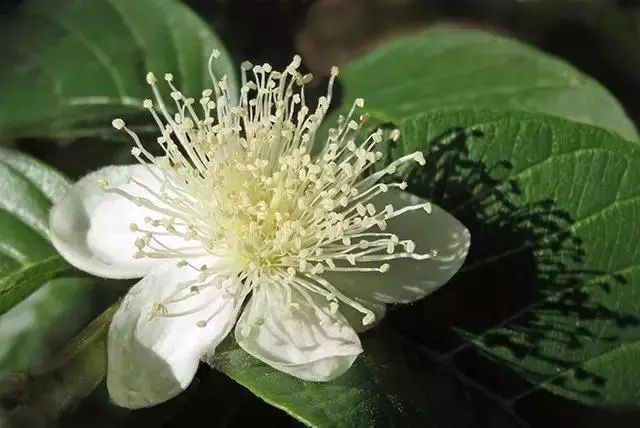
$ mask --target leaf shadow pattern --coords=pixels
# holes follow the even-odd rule
[[[608,380],[579,366],[578,351],[588,345],[592,349],[605,349],[620,340],[618,336],[601,335],[603,323],[614,323],[620,329],[638,325],[639,320],[630,313],[619,313],[594,300],[590,292],[596,286],[606,293],[627,284],[622,276],[585,269],[585,253],[582,240],[570,230],[574,220],[551,199],[526,201],[518,182],[510,177],[512,165],[505,160],[491,165],[470,158],[469,145],[481,143],[485,136],[482,131],[459,128],[449,130],[421,147],[427,147],[427,165],[405,174],[410,192],[434,201],[458,218],[471,231],[472,243],[470,253],[461,271],[444,287],[430,297],[408,308],[393,311],[389,319],[395,329],[423,345],[441,352],[446,360],[513,404],[538,389],[539,384],[545,382],[566,390],[569,395],[594,399]],[[404,149],[400,146],[390,148],[388,156],[395,157]]]

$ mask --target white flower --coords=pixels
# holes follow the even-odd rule
[[[298,72],[299,56],[282,72],[272,71],[270,65],[242,64],[242,86],[237,104],[225,78],[218,81],[212,73],[213,90],[204,90],[199,102],[184,96],[174,85],[172,75],[165,75],[173,106],[165,105],[153,73],[146,76],[156,99],[143,101],[162,132],[155,147],[145,147],[120,118],[113,121],[114,126],[127,132],[136,143],[131,153],[141,164],[106,167],[81,179],[51,213],[52,240],[60,253],[76,267],[99,276],[111,278],[143,278],[128,293],[114,317],[109,331],[107,385],[113,402],[129,409],[153,405],[173,397],[190,384],[200,360],[209,357],[235,324],[235,339],[245,351],[277,369],[308,381],[328,381],[346,372],[362,349],[356,332],[383,315],[385,303],[414,301],[439,288],[459,269],[469,249],[469,234],[462,224],[438,207],[403,191],[405,183],[380,183],[403,163],[425,163],[422,153],[409,154],[372,173],[364,174],[382,156],[383,132],[377,131],[364,140],[356,138],[363,119],[353,120],[364,103],[358,98],[347,116],[320,141],[318,128],[328,109],[337,69],[332,70],[327,97],[321,97],[314,112],[305,103],[304,86],[311,78]]]

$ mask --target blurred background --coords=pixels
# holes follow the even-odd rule
[[[267,61],[276,67],[287,64],[295,52],[302,55],[306,70],[325,77],[332,65],[343,65],[389,39],[430,26],[451,25],[480,28],[517,38],[564,59],[598,80],[620,100],[629,115],[639,124],[640,116],[640,2],[631,0],[186,0],[184,1],[212,26],[224,42],[238,65],[244,58],[256,62]],[[0,318],[0,374],[15,371],[37,371],[47,359],[129,286],[128,282],[106,289],[99,284],[79,278],[61,287],[52,282]],[[263,424],[278,426],[300,426],[285,414],[268,406],[222,375],[201,369],[197,379],[185,394],[157,408],[131,413],[108,406],[104,387],[99,388],[87,401],[61,421],[61,426],[84,427],[91,421],[91,426],[150,426],[177,427],[205,421],[207,427],[244,426],[258,420]],[[34,138],[11,142],[13,146],[32,154],[59,169],[74,179],[102,165],[126,161],[129,147],[70,140],[50,145]],[[604,426],[609,417],[596,411],[551,403],[543,396],[525,408],[540,425],[564,427]],[[1,0],[0,18],[8,21],[21,0]],[[635,424],[632,417],[621,414],[615,423]],[[315,84],[322,91],[326,84],[319,78]]]

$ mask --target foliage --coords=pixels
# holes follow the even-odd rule
[[[567,63],[511,38],[473,29],[446,27],[416,32],[385,43],[342,68],[342,112],[358,97],[364,97],[374,125],[401,130],[401,140],[387,148],[385,162],[416,150],[424,151],[427,166],[401,172],[413,193],[431,199],[459,218],[471,230],[472,250],[462,271],[444,288],[416,305],[391,308],[385,322],[363,335],[364,354],[347,374],[331,383],[311,383],[292,378],[248,356],[230,338],[219,347],[214,367],[271,405],[310,426],[528,426],[534,418],[526,408],[532,397],[544,397],[558,407],[586,409],[640,409],[640,274],[640,227],[634,221],[640,211],[640,151],[637,131],[618,101],[600,84]],[[141,99],[148,97],[143,72],[173,72],[184,91],[195,96],[208,85],[207,60],[213,46],[224,52],[215,71],[237,81],[232,62],[220,39],[198,15],[177,1],[73,0],[54,2],[26,0],[13,12],[11,22],[0,27],[3,38],[16,42],[1,45],[3,66],[0,70],[0,142],[39,136],[58,153],[70,153],[58,141],[91,137],[73,144],[105,144],[110,157],[121,150],[110,131],[111,118],[122,115],[144,131],[153,125],[140,111]],[[0,353],[0,370],[27,370],[38,364],[29,355],[40,351],[46,326],[87,304],[86,288],[93,280],[79,277],[54,250],[48,239],[48,210],[70,185],[61,172],[17,150],[0,148],[0,331],[25,321],[29,327],[12,333]],[[39,374],[4,379],[0,398],[13,397],[12,418],[25,418],[34,409],[50,420],[77,405],[99,385],[105,370],[104,336],[116,302]],[[68,162],[52,162],[67,172]],[[221,383],[233,395],[233,384]]]

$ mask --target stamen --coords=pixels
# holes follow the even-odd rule
[[[322,276],[327,272],[370,272],[383,274],[392,269],[391,261],[401,258],[419,260],[435,257],[435,251],[417,254],[414,242],[383,231],[389,220],[411,211],[431,213],[430,203],[399,207],[376,205],[376,197],[393,189],[405,190],[406,182],[378,183],[409,163],[425,164],[424,153],[416,152],[403,156],[378,171],[368,172],[383,157],[383,145],[400,139],[400,131],[393,130],[385,141],[381,128],[362,140],[359,135],[367,118],[360,110],[365,106],[364,99],[357,98],[346,115],[330,130],[326,141],[317,141],[317,132],[329,109],[338,68],[331,68],[327,92],[314,107],[307,104],[304,88],[313,76],[300,74],[301,58],[296,55],[283,72],[274,71],[270,64],[255,65],[244,61],[241,66],[241,86],[237,102],[227,76],[215,77],[212,64],[221,54],[213,50],[208,65],[212,86],[202,91],[198,102],[181,92],[173,76],[168,72],[161,83],[151,72],[146,77],[154,98],[142,101],[159,128],[158,151],[150,150],[122,119],[113,119],[113,127],[127,133],[133,140],[132,154],[141,163],[145,164],[155,183],[132,176],[125,186],[112,186],[106,181],[98,182],[102,188],[154,213],[142,223],[132,223],[129,228],[135,236],[135,258],[173,259],[178,267],[197,270],[197,281],[180,289],[180,293],[153,306],[153,316],[182,316],[200,311],[200,307],[178,312],[175,306],[203,293],[210,286],[218,287],[225,296],[243,299],[259,284],[274,283],[286,288],[289,310],[297,310],[290,291],[296,290],[309,299],[315,294],[325,298],[328,306],[316,308],[334,315],[344,303],[362,312],[364,325],[375,321],[375,315],[356,301],[343,295]],[[193,260],[202,256],[215,256],[221,263],[217,266],[197,266]],[[209,314],[195,324],[205,328],[216,314]],[[167,88],[169,105],[165,103],[160,86]],[[230,275],[228,282],[215,279],[223,273]],[[311,148],[316,146],[322,147],[313,157]]]

